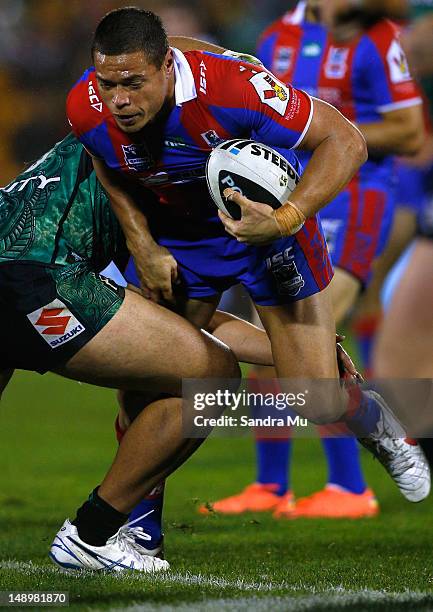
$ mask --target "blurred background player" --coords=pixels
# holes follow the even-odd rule
[[[403,273],[395,288],[386,316],[379,331],[373,358],[373,371],[375,377],[433,379],[433,265],[433,184],[431,169],[425,187],[427,194],[427,202],[419,216],[418,234]],[[404,37],[404,43],[412,66],[421,83],[428,98],[430,118],[432,118],[433,98],[433,58],[432,51],[433,29],[433,2],[429,0],[413,0],[410,4],[414,20]],[[431,441],[424,441],[427,448],[432,459]]]
[[[391,228],[394,207],[391,154],[415,154],[423,142],[422,100],[411,78],[399,40],[397,27],[380,17],[367,18],[358,12],[349,19],[333,27],[329,33],[321,23],[322,0],[309,0],[298,4],[296,8],[266,30],[259,43],[258,56],[277,77],[333,104],[347,117],[356,123],[366,138],[371,158],[343,192],[321,212],[321,218],[336,273],[331,284],[334,313],[337,325],[341,324],[352,308],[361,290],[369,281],[373,264],[384,248]],[[375,515],[377,504],[371,491],[367,488],[362,474],[357,443],[353,438],[332,437],[322,439],[328,462],[328,483],[324,490],[298,501],[295,507],[287,476],[290,469],[291,444],[289,440],[257,440],[257,480],[239,495],[218,501],[213,505],[215,512],[230,513],[257,510],[273,510],[276,517],[289,516],[359,517]],[[300,161],[309,162],[305,155]]]

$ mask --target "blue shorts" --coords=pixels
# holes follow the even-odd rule
[[[358,180],[354,180],[349,186],[321,211],[320,216],[333,265],[342,269],[351,274],[361,282],[364,287],[370,279],[373,261],[383,252],[388,240],[392,225],[394,212],[394,199],[392,190],[384,190],[374,184],[366,185],[360,184]]]
[[[169,250],[178,263],[184,297],[192,299],[200,299],[216,296],[233,286],[240,283],[244,286],[255,303],[262,306],[271,306],[285,304],[304,299],[321,291],[330,283],[333,274],[332,267],[320,223],[316,218],[307,221],[303,229],[294,236],[280,239],[267,246],[259,247],[248,246],[240,243],[226,233],[205,239],[187,240],[153,234],[157,242]],[[134,263],[131,259],[125,272],[126,280],[135,285],[139,285]]]
[[[429,177],[431,170],[429,167],[423,168],[415,168],[406,164],[398,159],[395,163],[395,172],[396,176],[395,180],[396,202],[396,206],[399,207],[412,209],[417,214],[421,211],[425,203],[427,197]]]

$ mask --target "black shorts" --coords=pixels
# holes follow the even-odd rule
[[[88,262],[78,262],[70,265],[60,266],[29,262],[15,262],[0,264],[0,319],[2,323],[0,330],[0,369],[17,368],[36,371],[42,373],[63,365],[98,333],[119,310],[125,295],[124,289],[112,281],[101,276],[90,267]]]

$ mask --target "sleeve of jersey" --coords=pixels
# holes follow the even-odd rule
[[[313,116],[313,101],[305,92],[283,84],[267,71],[253,71],[248,64],[248,68],[242,70],[235,83],[234,94],[242,106],[241,118],[242,128],[252,138],[270,146],[292,149],[298,147],[303,140],[310,126]]]
[[[102,110],[102,103],[96,104],[92,107],[90,105],[88,91],[89,84],[83,77],[68,94],[66,105],[66,112],[68,121],[74,134],[83,145],[90,155],[99,159],[103,159],[97,148],[98,120]],[[98,112],[98,116],[94,115]]]
[[[406,57],[398,38],[397,32],[389,26],[377,32],[370,37],[366,38],[359,59],[364,66],[368,66],[367,81],[367,88],[375,103],[377,112],[384,113],[417,105],[423,102],[419,91],[411,76]]]

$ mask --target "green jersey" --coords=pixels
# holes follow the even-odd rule
[[[64,265],[79,261],[89,261],[94,269],[101,269],[123,249],[123,240],[120,228],[113,214],[106,194],[97,179],[89,155],[71,133],[8,185],[0,190],[0,263],[16,261],[30,261],[51,264]]]

